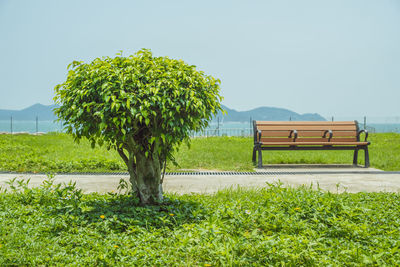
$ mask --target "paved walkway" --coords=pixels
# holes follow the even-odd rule
[[[312,165],[301,166],[273,165],[255,170],[264,174],[253,175],[228,175],[224,174],[202,175],[166,175],[164,182],[164,191],[169,192],[175,192],[179,194],[190,193],[212,193],[223,188],[240,186],[245,187],[263,187],[268,183],[281,182],[287,186],[297,186],[304,185],[316,187],[333,192],[377,192],[381,191],[390,192],[400,192],[400,173],[388,173],[372,168],[356,168],[349,166],[342,166],[330,165],[326,166]],[[78,188],[81,188],[85,193],[96,192],[104,193],[117,190],[120,179],[128,180],[128,175],[55,175],[55,183],[66,183],[70,181],[76,182]],[[5,182],[15,177],[19,179],[26,179],[30,178],[30,186],[39,186],[46,177],[45,175],[31,174],[0,174],[0,187],[9,187]]]

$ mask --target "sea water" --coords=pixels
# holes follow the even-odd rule
[[[37,123],[33,120],[27,121],[13,120],[11,126],[11,120],[0,120],[0,132],[14,132],[12,133],[21,132],[35,133],[38,132],[64,132],[62,123],[58,122],[50,121],[38,121]],[[225,135],[223,134],[232,135],[249,135],[252,129],[252,125],[248,122],[244,123],[236,122],[229,122],[227,123],[211,123],[206,131],[204,135]],[[367,125],[367,129],[371,132],[393,132],[400,133],[400,123],[371,123]],[[363,129],[363,124],[360,124],[360,128]]]
[[[11,120],[0,120],[0,132],[11,132],[15,133],[20,132],[26,132],[30,133],[43,132],[47,133],[48,132],[61,132],[63,131],[63,127],[61,123],[60,122],[48,121],[38,121],[36,124],[36,121],[32,120],[24,121],[26,120],[13,120],[11,124]]]

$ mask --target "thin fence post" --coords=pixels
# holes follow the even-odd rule
[[[366,116],[364,116],[364,131],[366,128]]]
[[[249,135],[252,136],[253,132],[252,121],[252,117],[250,117],[250,125],[249,130],[250,128],[249,133]]]
[[[38,134],[38,116],[36,116],[36,134]]]
[[[218,116],[217,121],[217,132],[218,138],[220,135],[219,129],[220,125],[220,120]]]
[[[10,126],[10,133],[13,134],[13,118],[11,115]]]
[[[332,123],[334,120],[334,116],[331,117]]]

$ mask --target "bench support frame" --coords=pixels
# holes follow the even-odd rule
[[[276,146],[278,147],[268,146],[264,147],[259,144],[256,144],[253,149],[253,162],[256,162],[256,154],[258,151],[258,168],[262,168],[262,151],[265,150],[321,150],[354,150],[353,161],[353,165],[357,166],[358,156],[358,151],[360,150],[364,150],[365,158],[365,163],[364,167],[367,168],[370,166],[369,157],[368,146],[364,145],[360,146],[302,146],[300,145],[284,147]]]

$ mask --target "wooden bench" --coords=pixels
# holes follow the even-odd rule
[[[369,167],[369,160],[368,145],[371,143],[367,141],[368,133],[366,130],[359,130],[357,121],[337,121],[333,122],[321,121],[253,121],[254,138],[253,159],[254,163],[256,160],[256,153],[258,150],[258,167],[262,168],[262,151],[265,150],[354,150],[353,165],[357,165],[358,155],[358,151],[362,148],[365,152],[365,167]],[[364,141],[360,141],[360,134],[365,132],[365,137]]]

